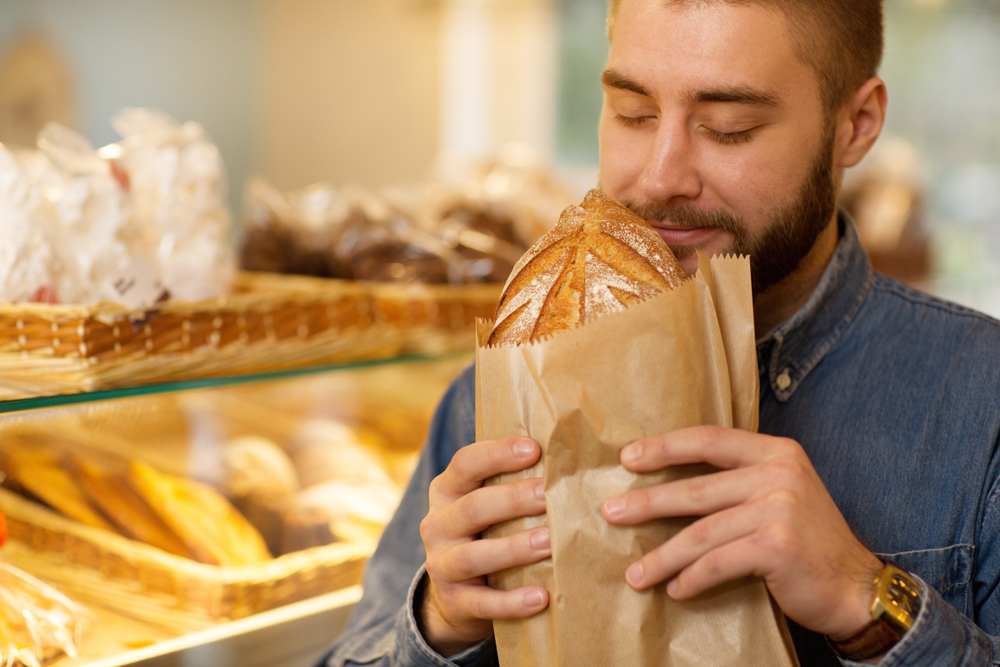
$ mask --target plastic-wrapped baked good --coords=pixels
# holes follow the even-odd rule
[[[145,251],[155,259],[164,282],[175,299],[190,300],[210,298],[226,293],[235,269],[235,258],[230,245],[230,214],[224,200],[226,189],[224,168],[219,150],[208,138],[202,126],[194,122],[178,123],[166,114],[148,109],[130,108],[120,111],[112,120],[112,125],[123,138],[117,147],[109,147],[105,154],[116,157],[128,173],[133,212]]]
[[[136,246],[128,199],[107,161],[100,159],[81,135],[59,125],[49,123],[39,135],[39,150],[9,153],[0,145],[0,231],[5,239],[4,250],[0,251],[0,300],[10,302],[35,301],[55,301],[67,303],[90,303],[115,300],[116,294],[112,282],[128,265]]]
[[[52,263],[51,250],[40,227],[33,222],[33,215],[40,205],[41,191],[33,187],[12,153],[0,145],[0,232],[5,240],[0,245],[0,302],[25,302],[42,300],[37,297],[52,286]]]
[[[307,275],[331,278],[349,279],[353,277],[350,264],[336,248],[347,230],[366,228],[372,221],[372,212],[386,208],[375,205],[358,191],[350,189],[336,190],[328,186],[317,184],[299,192],[281,193],[263,179],[251,177],[246,186],[244,200],[244,237],[241,254],[241,267],[248,270]]]
[[[54,303],[91,304],[106,301],[132,306],[151,305],[162,290],[150,288],[151,297],[132,304],[119,288],[137,275],[150,275],[149,285],[162,281],[176,299],[198,299],[218,296],[227,291],[235,266],[229,238],[230,217],[223,200],[225,190],[221,158],[198,124],[179,125],[165,115],[142,109],[126,109],[113,120],[124,141],[95,151],[83,137],[66,127],[50,122],[38,136],[38,149],[13,154],[0,145],[0,253],[0,302],[40,301]]]
[[[510,201],[487,198],[480,189],[462,189],[438,183],[388,189],[377,194],[354,187],[336,188],[319,184],[298,192],[280,193],[260,179],[253,179],[247,185],[244,221],[246,230],[241,261],[244,269],[379,281],[464,284],[503,281],[527,246],[527,237]]]
[[[69,599],[50,586],[6,563],[0,562],[0,664],[12,666],[40,667],[42,663],[61,654],[76,658],[85,633],[93,621],[89,611]]]

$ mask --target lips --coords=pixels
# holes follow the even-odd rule
[[[699,227],[695,228],[685,227],[678,227],[667,225],[660,221],[648,221],[656,230],[665,243],[671,246],[688,246],[701,244],[708,240],[713,235],[722,231],[716,227]]]

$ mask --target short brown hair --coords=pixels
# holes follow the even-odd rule
[[[756,4],[781,11],[789,19],[789,29],[799,58],[814,69],[819,77],[823,102],[827,112],[832,113],[848,100],[853,92],[870,78],[876,75],[883,53],[883,0],[663,0],[663,5],[687,5],[726,2],[737,5]],[[615,16],[622,0],[610,0],[607,23],[609,40],[612,34]]]

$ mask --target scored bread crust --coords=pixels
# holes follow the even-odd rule
[[[506,284],[497,309],[496,323],[488,341],[488,345],[519,344],[541,340],[563,331],[615,312],[680,285],[688,277],[660,235],[643,219],[599,190],[591,190],[579,206],[571,206],[564,210],[557,224],[536,243],[516,264]]]

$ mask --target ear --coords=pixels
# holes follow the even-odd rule
[[[867,153],[877,139],[884,124],[887,105],[887,91],[884,81],[879,78],[871,78],[855,91],[848,103],[842,108],[838,118],[837,133],[837,144],[839,155],[836,162],[838,167],[847,168],[855,166]]]

